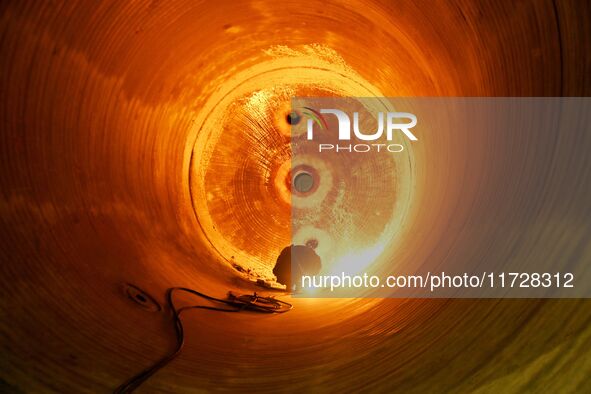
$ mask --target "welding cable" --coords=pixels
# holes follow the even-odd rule
[[[162,358],[154,364],[131,378],[119,386],[114,392],[116,394],[123,394],[132,392],[158,371],[164,367],[179,355],[184,345],[185,340],[181,314],[185,311],[195,309],[202,309],[221,312],[240,312],[245,310],[249,310],[262,313],[284,313],[291,309],[292,305],[288,303],[278,300],[272,297],[261,297],[256,294],[252,295],[233,296],[230,292],[230,299],[218,299],[188,288],[180,287],[174,287],[167,290],[167,303],[170,309],[173,313],[173,317],[177,341],[174,351]],[[210,301],[227,305],[227,307],[217,307],[202,305],[195,305],[182,307],[178,310],[175,305],[173,296],[175,291],[180,291],[192,294]]]

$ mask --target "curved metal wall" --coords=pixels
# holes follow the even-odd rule
[[[180,2],[6,2],[0,7],[1,171],[1,230],[2,380],[0,388],[8,392],[107,392],[161,356],[173,343],[169,314],[139,307],[126,296],[126,283],[140,287],[162,304],[166,288],[182,284],[219,297],[231,289],[248,293],[254,289],[222,258],[197,220],[189,187],[192,154],[206,118],[247,92],[266,91],[301,77],[309,83],[298,89],[349,89],[341,75],[385,96],[584,96],[591,93],[591,11],[588,2],[362,1],[236,1]],[[141,387],[145,392],[246,391],[450,391],[578,391],[588,384],[591,304],[586,300],[371,300],[295,299],[293,312],[280,316],[222,315],[201,311],[186,315],[187,346],[180,357]],[[246,233],[228,230],[223,241],[255,256],[282,247],[281,222],[263,214],[289,215],[289,207],[245,184],[259,185],[264,176],[226,177],[220,164],[219,175],[206,178],[206,189],[247,190],[228,194],[227,207],[209,207],[232,230],[251,222],[256,229],[278,228],[256,242],[245,241]],[[252,165],[254,151],[227,152],[233,169]],[[240,130],[230,129],[219,138],[235,141]]]

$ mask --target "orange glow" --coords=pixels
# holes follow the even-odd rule
[[[287,0],[283,1],[165,1],[40,2],[21,0],[0,5],[1,191],[2,358],[0,390],[31,392],[107,392],[159,357],[171,344],[168,312],[139,308],[121,288],[129,282],[163,305],[166,288],[183,285],[220,298],[230,290],[245,293],[263,290],[247,279],[269,278],[278,253],[293,240],[319,239],[321,255],[360,238],[358,233],[336,238],[335,228],[363,213],[343,214],[362,197],[344,194],[338,221],[291,230],[290,209],[307,201],[290,196],[285,180],[292,165],[286,116],[293,96],[411,97],[416,96],[589,96],[590,2],[494,1]],[[589,300],[300,299],[271,292],[294,304],[294,310],[280,316],[192,313],[186,314],[187,345],[181,357],[150,380],[143,389],[152,392],[226,391],[231,392],[331,392],[514,391],[575,391],[587,384],[591,309]],[[362,257],[374,271],[386,245],[395,244],[395,263],[410,266],[419,260],[442,261],[459,230],[447,228],[450,215],[462,215],[462,198],[491,185],[470,175],[470,157],[457,155],[467,147],[434,133],[422,144],[414,144],[411,158],[387,184],[399,204],[363,230],[357,253],[326,262],[327,273]],[[330,193],[335,169],[318,163],[322,181],[316,193]],[[478,256],[489,240],[470,233],[472,244],[464,250]],[[517,243],[520,224],[510,217],[502,224]],[[552,234],[584,231],[558,222]],[[382,173],[392,175],[392,163],[373,163]],[[482,201],[482,211],[495,211],[497,201]],[[474,157],[488,157],[485,150],[473,149]],[[573,251],[577,245],[564,241],[563,247]],[[363,186],[378,187],[369,180]]]

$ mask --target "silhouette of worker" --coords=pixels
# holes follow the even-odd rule
[[[277,259],[273,272],[279,283],[286,285],[286,291],[292,291],[301,285],[301,277],[305,275],[316,275],[320,272],[321,266],[321,260],[314,250],[318,244],[317,240],[312,240],[303,245],[291,245],[283,249]]]

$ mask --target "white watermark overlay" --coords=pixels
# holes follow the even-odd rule
[[[451,274],[443,272],[437,273],[428,272],[424,274],[398,275],[390,275],[386,277],[381,277],[365,273],[358,275],[349,275],[343,272],[339,275],[305,275],[301,277],[301,289],[326,289],[332,292],[341,289],[403,288],[408,289],[425,289],[431,292],[435,292],[439,289],[502,288],[574,288],[574,275],[569,272],[551,272],[483,272],[477,275],[468,273],[456,274]]]

